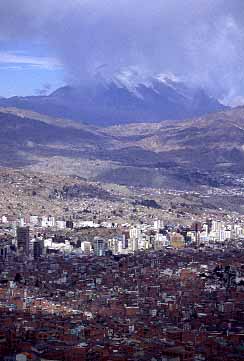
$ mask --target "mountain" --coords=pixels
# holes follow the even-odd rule
[[[223,187],[221,186],[240,187],[244,186],[244,106],[230,110],[182,121],[164,121],[156,123],[137,123],[125,125],[118,125],[102,128],[58,118],[54,118],[27,110],[21,110],[13,108],[0,108],[0,166],[15,168],[60,175],[75,175],[91,181],[97,181],[144,187],[160,187],[184,189],[197,189],[203,186]]]
[[[90,86],[79,86],[75,87],[67,86],[58,89],[48,96],[13,97],[6,99],[0,99],[0,106],[5,107],[12,107],[31,110],[54,117],[68,118],[97,125],[107,126],[120,123],[124,124],[136,122],[156,122],[164,120],[176,120],[194,117],[226,109],[219,101],[207,95],[204,90],[188,86],[174,77],[160,74],[162,75],[156,77],[143,80],[134,77],[130,74],[119,73],[117,76],[110,79],[106,79],[98,76]]]
[[[243,212],[244,160],[244,107],[183,121],[133,124],[100,128],[63,119],[55,118],[25,110],[0,108],[0,170],[4,193],[4,208],[13,203],[22,214],[23,208],[43,211],[44,207],[62,207],[55,189],[62,191],[64,185],[66,190],[70,181],[74,186],[68,188],[70,195],[81,199],[88,197],[106,201],[110,199],[123,200],[126,195],[140,194],[140,200],[145,194],[156,195],[161,194],[163,207],[182,209],[183,212],[202,212],[206,209],[213,210],[226,210]],[[26,183],[24,192],[20,192],[9,173],[9,167],[16,171],[16,182],[18,186],[23,175],[27,176],[22,182]],[[144,187],[161,188],[161,192],[143,189]],[[116,194],[117,184],[122,185],[120,195]],[[174,189],[183,191],[181,196],[175,196]],[[169,189],[170,199],[166,202],[164,197]],[[34,180],[36,184],[34,190],[30,187]],[[31,196],[33,191],[38,197]],[[11,192],[15,197],[8,197]],[[212,187],[220,189],[212,191]],[[83,183],[77,188],[78,183]]]

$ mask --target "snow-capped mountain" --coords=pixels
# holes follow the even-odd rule
[[[67,86],[58,89],[48,96],[14,97],[7,99],[0,99],[0,106],[8,106],[34,110],[48,115],[74,119],[100,125],[108,125],[121,123],[140,122],[154,122],[161,121],[165,119],[172,120],[189,118],[226,109],[219,101],[210,96],[202,89],[189,86],[171,74],[160,74],[154,77],[142,76],[135,71],[127,70],[119,71],[114,77],[105,77],[99,73],[94,79],[91,85]]]

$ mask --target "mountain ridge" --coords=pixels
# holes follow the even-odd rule
[[[190,86],[174,78],[161,77],[155,77],[145,81],[137,81],[121,77],[107,81],[100,78],[95,80],[90,86],[64,86],[56,90],[49,95],[43,96],[16,97],[0,99],[0,107],[12,107],[31,110],[37,112],[53,117],[62,118],[66,118],[100,126],[109,126],[115,124],[122,124],[148,122],[148,123],[157,122],[164,120],[175,120],[188,118],[228,109],[217,100],[206,93],[203,89]]]

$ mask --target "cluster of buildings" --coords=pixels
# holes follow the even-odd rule
[[[81,360],[124,361],[239,361],[244,359],[244,226],[241,221],[207,219],[203,222],[194,222],[190,225],[168,224],[159,219],[138,224],[122,224],[69,219],[58,220],[51,216],[20,218],[14,219],[4,215],[0,227],[0,360],[9,361],[52,361],[56,360],[71,361]],[[106,236],[101,235],[104,229]]]
[[[67,254],[105,256],[112,255],[126,255],[137,252],[154,250],[159,251],[169,248],[178,249],[187,247],[208,248],[224,248],[233,245],[236,247],[242,246],[242,240],[244,240],[244,224],[237,222],[234,223],[208,219],[203,223],[195,222],[188,226],[177,224],[166,224],[161,220],[156,219],[151,224],[143,223],[133,225],[127,224],[119,224],[105,221],[98,223],[91,221],[83,221],[70,219],[66,220],[57,220],[52,216],[43,217],[31,216],[27,219],[22,218],[11,220],[4,216],[2,218],[0,238],[0,256],[6,259],[10,254],[21,255],[36,259],[49,254],[56,254],[58,253]],[[100,231],[106,229],[110,231],[105,237],[100,235]],[[84,230],[88,231],[88,236],[84,238],[82,233]]]
[[[6,361],[21,360],[52,361],[56,360],[75,361],[89,360],[132,361],[238,361],[243,360],[244,344],[244,260],[241,252],[234,249],[223,252],[216,250],[201,250],[189,249],[140,252],[127,255],[86,256],[50,254],[37,260],[31,260],[19,255],[8,258],[0,267],[0,359]]]
[[[87,228],[85,227],[96,228],[102,225],[92,221],[72,220],[70,219],[66,220],[49,215],[50,216],[42,216],[32,215],[28,217],[20,217],[18,218],[14,216],[8,216],[4,215],[0,218],[3,225],[20,226],[25,227],[23,226],[28,226],[36,229],[40,228],[45,229],[52,228],[58,230],[62,230],[68,228]],[[104,222],[103,221],[103,225],[109,227],[113,227],[112,223]]]

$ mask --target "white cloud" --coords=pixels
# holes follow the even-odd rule
[[[3,67],[9,69],[14,69],[33,68],[37,68],[49,70],[54,70],[62,68],[62,66],[60,62],[56,59],[47,57],[35,57],[23,54],[21,54],[17,52],[10,52],[0,51],[0,67]]]
[[[222,100],[221,101],[224,105],[231,106],[231,107],[244,106],[244,96],[240,95],[236,95],[238,96],[234,96],[225,98]]]
[[[93,81],[94,72],[103,64],[107,64],[106,74],[111,77],[121,69],[130,68],[137,68],[142,73],[171,73],[195,83],[205,88],[215,97],[224,98],[228,96],[230,89],[235,89],[232,98],[244,93],[244,14],[243,0],[150,0],[41,0],[36,6],[36,1],[30,0],[1,0],[0,5],[0,40],[10,43],[17,41],[44,43],[50,55],[59,59],[63,65],[68,81],[81,83]],[[25,64],[24,68],[33,66],[51,69],[61,65],[55,60],[44,58],[33,58],[16,52],[11,54],[12,64],[19,64],[20,60]]]

